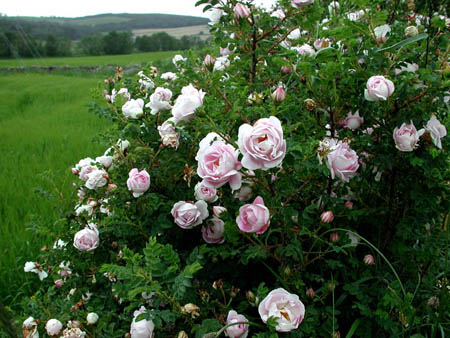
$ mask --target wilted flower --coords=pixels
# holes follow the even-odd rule
[[[28,317],[23,323],[22,327],[23,331],[23,337],[26,338],[39,338],[39,334],[37,328],[37,324],[36,320],[32,317]]]
[[[188,303],[182,307],[181,312],[184,314],[190,314],[192,318],[195,318],[199,316],[200,314],[200,309],[197,305],[190,303]]]

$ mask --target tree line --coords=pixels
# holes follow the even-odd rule
[[[121,32],[113,31],[106,34],[92,34],[85,37],[76,43],[67,37],[58,37],[53,34],[48,34],[45,39],[40,39],[33,35],[20,30],[10,30],[12,31],[0,32],[0,58],[32,57],[55,56],[86,55],[105,55],[128,54],[137,51],[144,52],[182,50],[200,48],[205,47],[205,41],[198,36],[183,36],[178,39],[164,32],[141,36],[134,38],[131,32]]]

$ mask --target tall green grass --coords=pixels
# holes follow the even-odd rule
[[[92,142],[92,137],[109,127],[108,122],[88,113],[87,105],[91,100],[90,91],[97,86],[101,78],[38,74],[2,74],[0,80],[0,299],[3,304],[12,306],[17,305],[21,298],[30,294],[39,280],[35,274],[23,272],[23,266],[26,261],[33,261],[43,244],[51,245],[55,239],[36,236],[28,228],[36,216],[51,229],[58,216],[56,205],[59,201],[46,192],[58,190],[64,198],[68,198],[73,192],[71,184],[73,178],[70,169],[79,159],[89,156],[100,156],[104,151],[105,146]]]
[[[62,57],[30,58],[24,59],[19,58],[17,59],[0,59],[0,68],[7,67],[53,66],[71,66],[75,67],[88,66],[96,66],[115,65],[124,66],[132,64],[142,64],[153,60],[153,62],[163,60],[170,58],[178,52],[168,51],[168,52],[134,53],[136,54],[118,55],[92,56]]]

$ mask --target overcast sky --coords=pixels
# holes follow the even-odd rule
[[[0,13],[10,16],[48,16],[75,17],[107,13],[157,13],[202,16],[206,16],[200,7],[195,7],[196,0],[128,0],[124,1],[104,0],[3,0],[0,6]],[[254,3],[261,3],[267,6],[273,4],[277,0],[255,0]]]

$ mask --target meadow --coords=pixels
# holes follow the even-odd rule
[[[22,299],[31,295],[38,282],[37,275],[24,273],[23,268],[25,262],[33,259],[41,249],[52,245],[56,238],[45,238],[32,230],[35,223],[46,224],[50,230],[58,226],[59,215],[57,205],[73,200],[73,195],[71,167],[81,159],[88,156],[99,156],[104,152],[106,145],[99,143],[97,136],[111,126],[109,122],[88,112],[88,104],[93,101],[92,95],[104,77],[112,74],[98,73],[94,74],[81,71],[63,72],[0,72],[0,170],[2,174],[0,178],[0,220],[0,303],[16,311]],[[170,58],[175,52],[166,53],[148,53],[114,56],[50,58],[19,60],[0,60],[0,67],[6,67],[50,65],[90,66],[143,64],[150,61],[155,62]]]
[[[0,59],[0,68],[20,67],[41,66],[41,67],[56,66],[85,67],[115,65],[132,65],[146,63],[150,61],[155,62],[167,59],[177,53],[169,50],[168,52],[135,53],[134,54],[118,55],[89,56],[67,57],[54,57],[38,58],[20,59],[22,58],[14,59]]]

